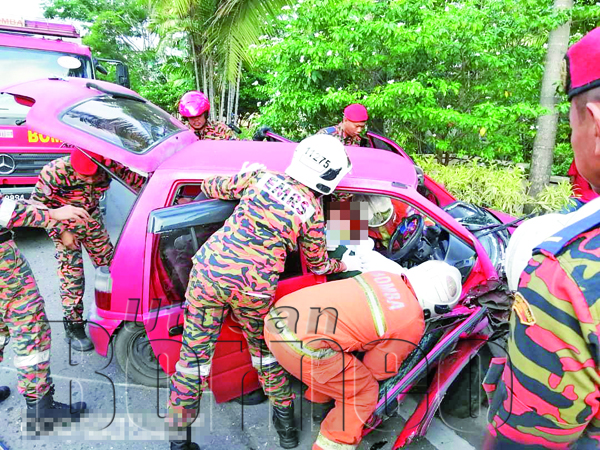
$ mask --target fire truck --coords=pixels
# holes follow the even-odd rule
[[[97,72],[107,76],[108,72],[99,61],[116,64],[116,83],[129,88],[129,75],[127,66],[119,61],[93,58],[90,48],[81,44],[81,37],[74,25],[37,20],[28,20],[16,18],[0,17],[0,88],[31,79],[77,77],[95,79]],[[5,197],[22,200],[29,198],[41,168],[49,162],[70,153],[70,145],[50,135],[41,134],[30,128],[25,119],[30,105],[23,99],[16,101],[11,95],[0,95],[0,191]]]

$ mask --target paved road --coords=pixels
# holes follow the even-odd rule
[[[56,399],[68,403],[70,390],[73,401],[85,400],[93,413],[79,424],[73,424],[71,436],[25,440],[21,434],[23,399],[16,394],[16,374],[12,361],[13,354],[10,344],[0,368],[0,384],[10,385],[14,394],[0,405],[0,441],[12,450],[29,449],[61,450],[66,449],[169,449],[168,445],[161,433],[166,400],[166,389],[158,390],[130,383],[116,361],[103,358],[93,352],[84,354],[69,354],[69,349],[64,339],[53,246],[42,230],[18,230],[17,243],[32,266],[42,294],[46,301],[46,310],[52,323],[52,373],[57,389]],[[276,434],[270,425],[270,413],[268,404],[242,408],[238,403],[216,404],[209,392],[202,400],[202,416],[193,429],[194,439],[206,450],[239,450],[278,449]],[[461,420],[450,417],[436,417],[426,437],[406,447],[414,450],[452,449],[461,450],[481,448],[485,410],[475,418]],[[416,404],[416,398],[410,398],[400,407],[400,417],[391,419],[364,440],[361,449],[389,450],[407,418]],[[123,187],[113,186],[109,192],[107,223],[111,236],[116,237],[134,199]],[[310,449],[319,429],[311,424],[309,403],[302,402],[301,437],[300,449]],[[93,301],[93,267],[86,256],[85,266],[88,289],[84,301],[87,308]]]

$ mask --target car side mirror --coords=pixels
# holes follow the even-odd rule
[[[108,70],[103,66],[97,62],[96,61],[95,70],[97,71],[104,75],[108,75]]]
[[[130,80],[128,66],[120,62],[119,62],[116,67],[116,83],[124,87],[129,88],[130,88]]]

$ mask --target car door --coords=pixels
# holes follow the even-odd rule
[[[30,108],[26,118],[26,123],[29,128],[44,135],[48,135],[85,150],[96,153],[108,159],[115,160],[130,168],[146,174],[152,173],[165,160],[183,148],[196,141],[197,137],[181,122],[129,89],[107,82],[77,78],[50,78],[21,83],[5,88],[0,92],[14,96],[17,102]]]
[[[185,293],[192,264],[192,257],[209,236],[219,229],[234,210],[237,202],[210,199],[155,210],[150,215],[148,224],[145,254],[144,280],[149,283],[148,298],[143,301],[145,328],[155,354],[165,372],[173,373],[178,360],[183,330]],[[257,373],[252,366],[246,342],[237,323],[229,315],[223,325],[213,358],[209,384],[218,402],[226,401],[259,388]],[[284,272],[281,276],[276,295],[278,297],[301,288],[325,281],[325,277],[320,277],[308,272],[306,265],[299,252],[292,252],[287,258]]]

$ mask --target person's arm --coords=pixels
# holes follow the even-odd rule
[[[114,160],[105,160],[106,166],[113,173],[138,192],[141,190],[148,178],[135,172]]]
[[[51,210],[47,208],[15,201],[10,199],[0,198],[0,226],[5,228],[22,227],[37,227],[48,228],[53,227],[61,233],[65,229],[62,221],[74,219],[75,220],[79,219],[90,220],[91,218],[86,210],[68,205],[60,208]]]
[[[258,170],[250,172],[239,173],[233,176],[215,176],[206,178],[201,187],[202,193],[210,198],[226,200],[232,200],[241,199],[246,188],[249,187],[259,174]]]
[[[309,222],[305,232],[299,237],[299,245],[301,250],[305,257],[309,270],[318,275],[338,273],[346,270],[346,266],[340,260],[329,258],[327,251],[323,213],[320,206]]]
[[[600,292],[598,281],[597,244],[594,250],[589,250],[582,244],[558,256],[535,255],[523,274],[511,316],[507,361],[490,403],[490,427],[497,431],[499,443],[537,444],[541,447],[556,443],[558,435],[562,444],[574,443],[585,433],[584,439],[600,439],[598,421],[600,406]]]
[[[57,180],[53,175],[54,172],[51,165],[47,165],[41,170],[36,184],[29,200],[31,204],[46,205],[50,205],[59,189],[58,188]]]

